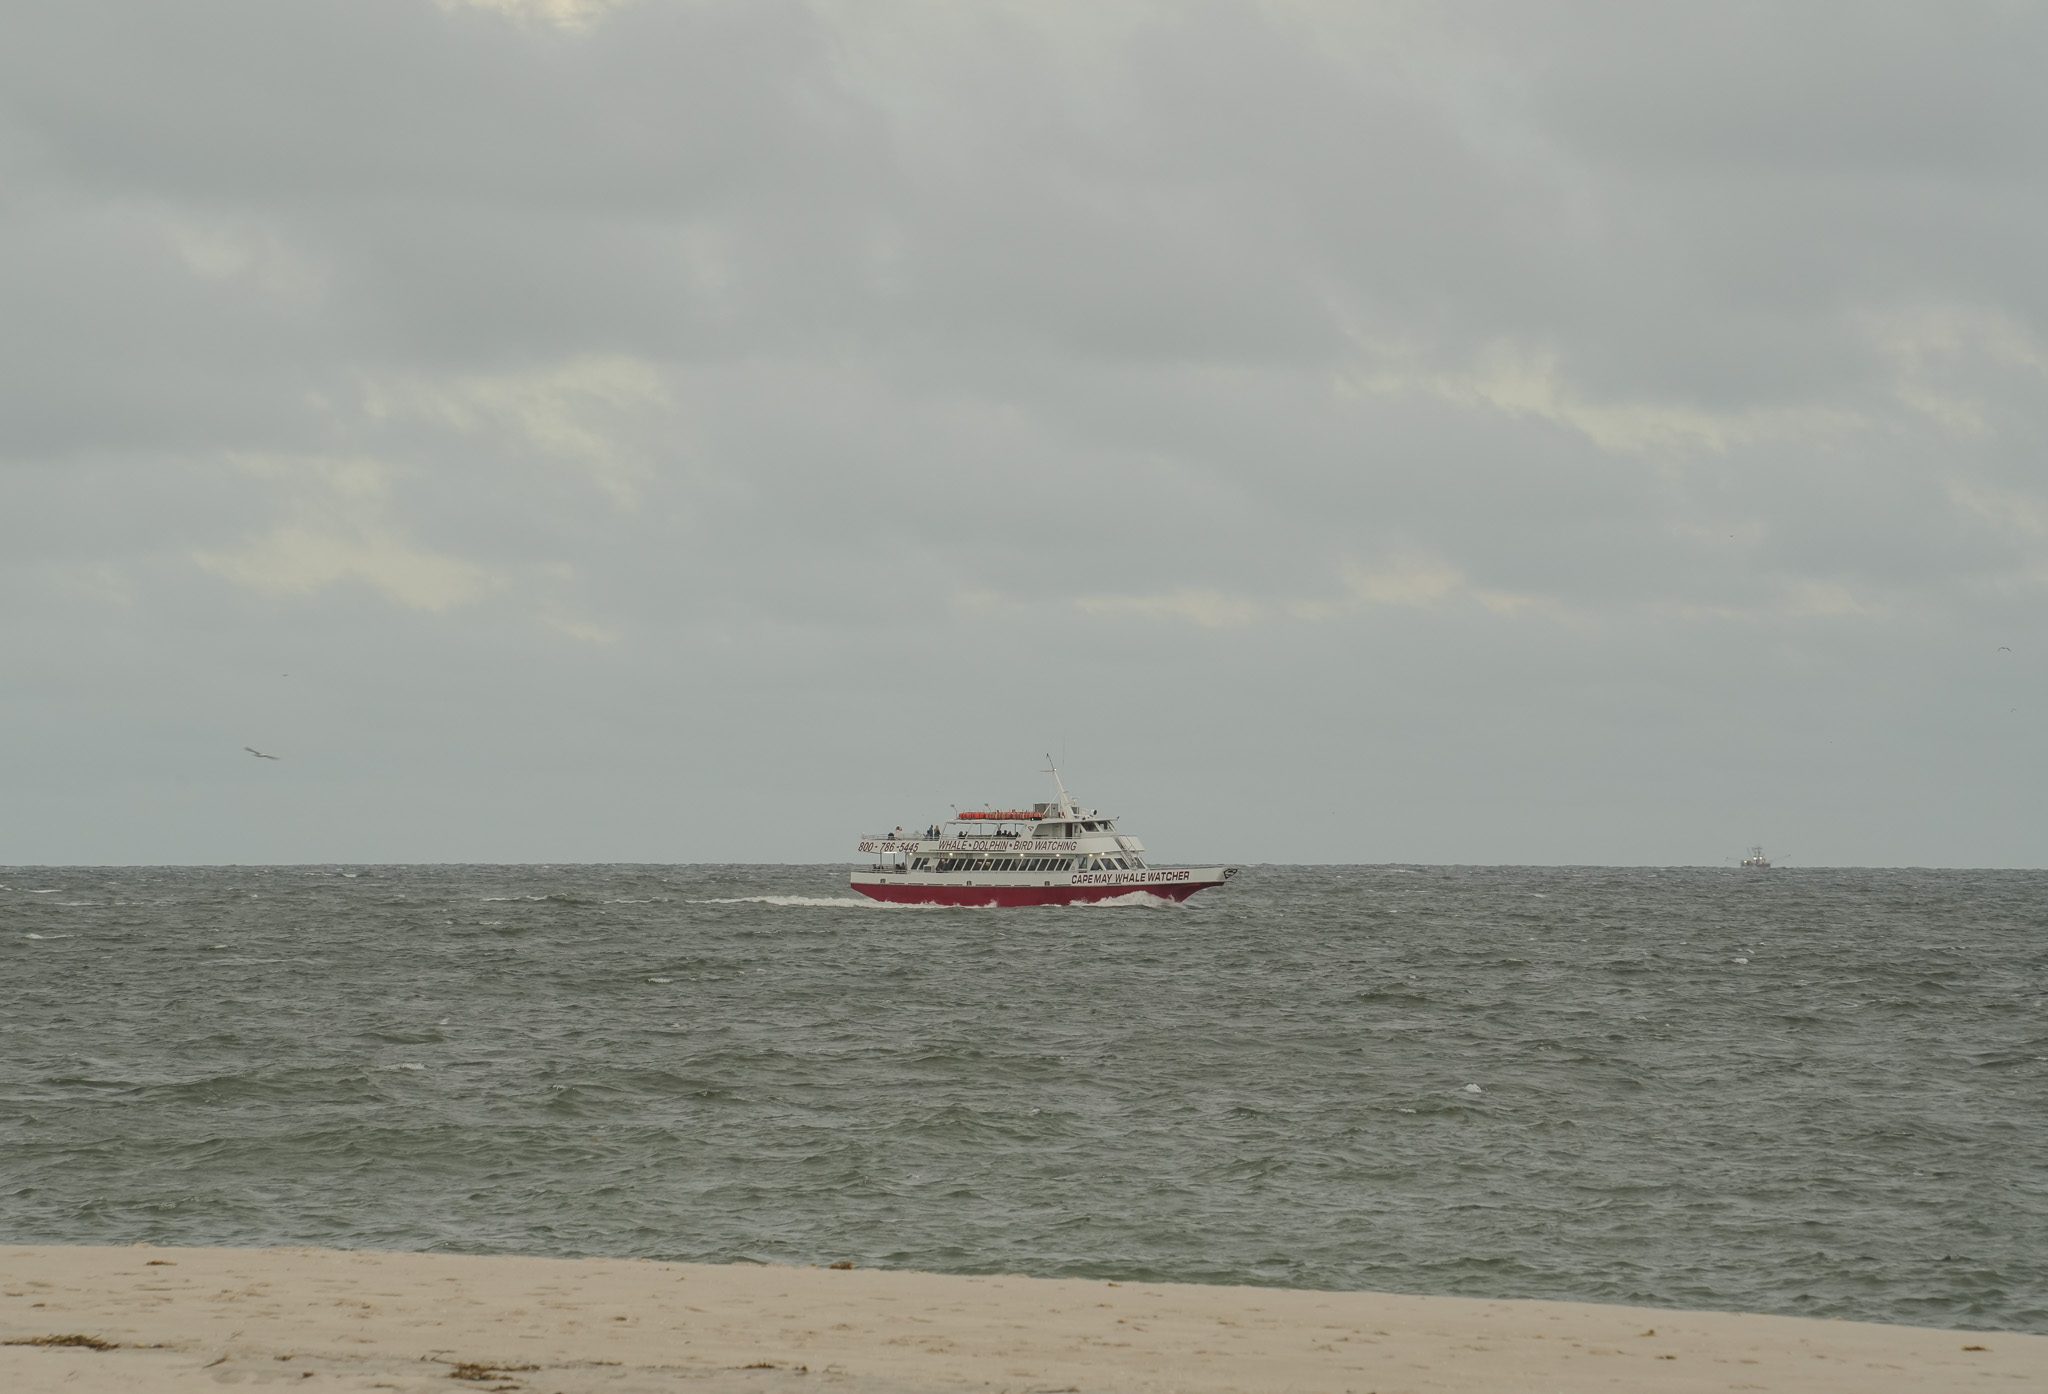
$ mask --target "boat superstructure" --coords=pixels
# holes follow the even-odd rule
[[[1772,864],[1765,854],[1761,844],[1751,848],[1748,855],[1741,861],[1742,868],[1758,870],[1771,868]]]
[[[918,831],[863,836],[858,850],[876,857],[873,869],[852,874],[851,888],[874,899],[892,902],[967,906],[1064,904],[1103,900],[1139,893],[1180,901],[1207,887],[1219,886],[1236,874],[1238,867],[1164,868],[1148,866],[1141,841],[1117,830],[1116,819],[1077,805],[1052,767],[1057,800],[1016,808],[959,811]]]

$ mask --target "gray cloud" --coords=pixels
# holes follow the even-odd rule
[[[1732,7],[1681,15],[1602,5],[687,3],[100,3],[17,8],[0,61],[0,577],[6,589],[11,860],[836,858],[857,826],[1030,791],[1048,745],[1169,857],[1712,862],[1761,836],[1802,860],[2041,864],[2048,488],[2043,476],[2043,20],[2026,5]],[[275,768],[231,760],[244,742],[287,754]]]

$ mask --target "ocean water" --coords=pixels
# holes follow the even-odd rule
[[[850,895],[835,867],[360,867],[0,870],[0,1241],[278,1244],[790,1262],[1625,1302],[2048,1332],[2048,872],[1257,867],[1186,904],[974,911],[879,907]]]

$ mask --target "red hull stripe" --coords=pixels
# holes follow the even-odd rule
[[[1123,885],[1055,886],[950,886],[923,884],[862,883],[852,881],[851,888],[866,896],[883,902],[967,907],[1059,905],[1116,899],[1134,894],[1144,894],[1182,902],[1197,891],[1223,884],[1219,882],[1188,882],[1140,886]]]

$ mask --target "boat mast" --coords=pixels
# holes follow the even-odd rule
[[[1048,752],[1048,771],[1054,779],[1059,795],[1059,805],[1062,817],[1069,819],[1078,817],[1078,809],[1073,803],[1061,780],[1055,764]]]

